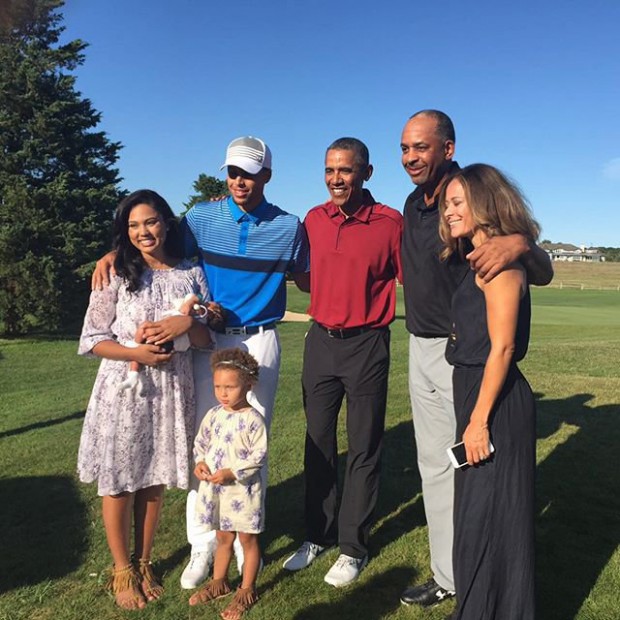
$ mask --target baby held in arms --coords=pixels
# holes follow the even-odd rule
[[[176,299],[172,301],[173,308],[165,313],[164,316],[192,316],[206,322],[209,327],[215,331],[222,331],[225,320],[224,310],[221,305],[214,302],[203,303],[202,297],[191,293],[180,299]],[[140,366],[138,362],[132,361],[129,365],[128,377],[117,387],[119,391],[130,389],[137,387],[142,391],[142,386],[140,378]],[[168,353],[175,351],[182,352],[187,350],[190,346],[190,341],[186,333],[172,340],[160,344],[161,348]],[[140,324],[132,341],[121,343],[128,347],[135,347],[146,341],[144,331],[144,324]]]

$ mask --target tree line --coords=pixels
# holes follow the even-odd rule
[[[616,247],[599,247],[599,249],[605,258],[606,261],[611,262],[620,262],[620,248]]]
[[[88,301],[90,276],[95,262],[110,246],[111,221],[115,207],[125,193],[116,164],[123,144],[110,140],[105,132],[96,130],[102,116],[76,88],[73,70],[84,63],[85,42],[77,39],[63,45],[59,44],[62,27],[61,0],[1,0],[0,5],[0,334],[15,335],[38,331],[54,332],[75,330],[80,324]],[[201,200],[226,193],[226,182],[201,174],[194,184],[194,193],[184,207],[189,208]]]

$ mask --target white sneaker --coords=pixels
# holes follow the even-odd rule
[[[181,576],[180,584],[183,589],[191,589],[195,588],[203,582],[207,577],[213,562],[214,550],[214,546],[210,545],[206,550],[193,552],[192,551],[190,559]]]
[[[362,570],[368,563],[368,557],[367,555],[360,559],[354,558],[345,554],[341,554],[325,576],[323,581],[335,587],[343,587],[354,581],[359,575]]]
[[[241,577],[243,573],[244,554],[243,548],[237,536],[233,544],[233,551],[235,556],[238,572]]]
[[[296,552],[286,559],[283,564],[283,568],[292,571],[300,570],[310,565],[310,564],[327,548],[307,541],[305,541]]]
[[[243,577],[243,569],[244,565],[242,560],[240,564],[240,562],[238,557],[235,559],[237,560],[237,564],[238,572],[240,577]],[[259,560],[258,574],[260,574],[264,568],[264,561],[262,555]]]

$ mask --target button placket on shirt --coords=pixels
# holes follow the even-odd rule
[[[356,224],[356,219],[352,216],[347,217],[343,215],[343,219],[338,225],[335,250],[339,252],[341,236],[343,230],[345,226],[350,226]]]
[[[247,244],[249,235],[250,217],[246,214],[240,220],[241,224],[239,237],[238,250],[238,255],[247,255]]]

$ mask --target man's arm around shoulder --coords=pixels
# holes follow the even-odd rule
[[[545,285],[552,281],[553,275],[553,269],[548,254],[534,242],[519,234],[493,237],[471,252],[466,257],[472,267],[485,282],[489,282],[508,265],[514,262],[519,261],[527,271],[528,283],[536,285]]]

